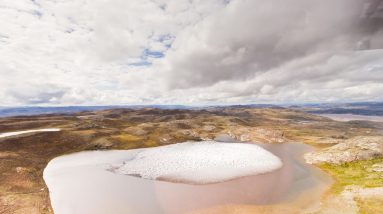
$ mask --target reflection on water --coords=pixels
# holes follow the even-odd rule
[[[147,180],[130,176],[119,175],[103,169],[100,165],[92,166],[81,166],[60,170],[60,175],[55,178],[56,186],[51,194],[56,194],[53,206],[57,213],[84,213],[101,214],[108,213],[121,214],[132,213],[136,214],[141,213],[158,213],[175,214],[196,211],[229,204],[256,205],[266,205],[282,203],[293,200],[303,192],[320,188],[314,194],[310,194],[311,202],[317,201],[328,183],[327,178],[316,169],[301,162],[298,157],[311,148],[301,144],[284,144],[272,145],[260,144],[265,148],[281,158],[284,164],[282,168],[271,173],[261,175],[251,176],[220,183],[204,185],[195,185]]]

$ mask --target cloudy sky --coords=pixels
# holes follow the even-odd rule
[[[383,101],[383,49],[383,38],[382,19],[373,8],[383,8],[383,4],[379,6],[380,0],[372,0],[369,5],[365,0],[131,0],[0,0],[0,105],[94,105],[117,104],[209,104],[284,103],[362,101]]]

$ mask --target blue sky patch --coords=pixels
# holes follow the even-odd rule
[[[163,52],[155,51],[151,51],[147,49],[145,49],[143,53],[143,58],[163,58],[165,56]]]

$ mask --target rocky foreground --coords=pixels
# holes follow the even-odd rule
[[[332,190],[332,194],[326,197],[322,203],[319,213],[348,213],[352,214],[361,213],[383,213],[383,136],[358,136],[348,139],[342,139],[338,144],[309,153],[304,155],[306,162],[317,165],[332,175],[335,180]]]
[[[326,163],[335,164],[339,164],[362,160],[369,160],[374,158],[383,157],[383,136],[358,136],[350,139],[340,141],[340,143],[321,150],[305,154],[304,159],[305,157],[306,162],[312,164],[321,164]]]

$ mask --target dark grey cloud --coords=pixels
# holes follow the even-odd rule
[[[365,15],[364,7],[368,7],[368,2],[360,0],[324,0],[320,1],[312,0],[271,0],[267,1],[257,0],[238,0],[230,3],[225,10],[212,16],[185,32],[175,41],[173,50],[168,55],[168,65],[166,80],[170,88],[207,87],[223,81],[241,81],[254,78],[278,68],[282,70],[289,63],[303,59],[310,59],[310,55],[316,56],[320,53],[326,53],[314,62],[325,65],[331,57],[339,52],[378,48],[383,41],[383,34],[381,26],[382,19],[371,17],[372,11]],[[286,75],[310,78],[322,78],[325,73],[313,69],[310,73],[305,72],[316,65],[307,60],[306,65],[299,68],[305,71],[299,74],[299,70],[291,71],[286,70]],[[338,67],[336,73],[341,73],[350,66]],[[354,58],[350,54],[350,64]]]

